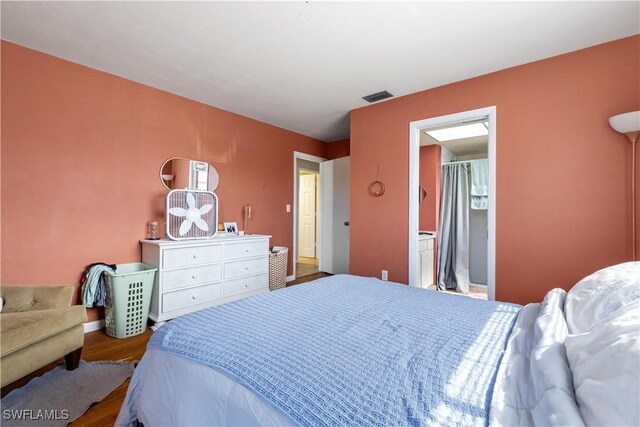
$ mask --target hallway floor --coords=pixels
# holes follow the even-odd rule
[[[299,257],[298,261],[296,264],[296,278],[302,277],[318,273],[319,270],[318,265],[318,258],[311,258]]]

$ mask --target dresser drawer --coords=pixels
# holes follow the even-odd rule
[[[264,241],[231,243],[225,245],[225,260],[243,258],[264,255],[268,255],[268,241]]]
[[[262,275],[252,276],[240,279],[228,280],[224,282],[223,296],[226,297],[261,289],[268,289],[268,274],[260,274]]]
[[[167,249],[163,251],[163,266],[166,270],[168,268],[185,267],[196,265],[217,262],[222,260],[222,245],[210,245],[208,246],[200,246],[183,248]]]
[[[215,265],[211,265],[187,268],[183,269],[166,271],[162,273],[162,285],[163,291],[171,290],[204,283],[218,282],[222,280],[222,264],[217,264]]]
[[[224,278],[227,279],[234,278],[242,276],[268,272],[268,257],[263,257],[259,258],[249,259],[226,262],[224,264]]]
[[[210,284],[188,289],[163,294],[163,312],[167,312],[182,309],[201,304],[220,298],[222,295],[222,286],[221,282],[216,284]]]

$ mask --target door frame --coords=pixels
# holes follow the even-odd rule
[[[292,254],[292,276],[287,276],[287,281],[295,280],[296,276],[296,264],[298,256],[298,205],[299,201],[298,192],[298,172],[297,163],[298,159],[312,161],[320,164],[328,159],[321,157],[301,152],[293,151],[293,158],[293,205],[292,211],[293,215],[293,231]],[[318,172],[317,186],[318,198],[316,233],[317,237],[316,246],[316,255],[321,262],[320,251],[322,243],[321,239],[322,221],[321,199],[322,197],[320,177],[320,172]]]
[[[488,184],[489,188],[488,201],[488,236],[487,259],[487,284],[488,300],[495,300],[495,272],[496,238],[496,197],[497,193],[496,182],[496,133],[497,117],[496,106],[487,107],[410,122],[409,127],[409,218],[408,237],[408,277],[410,286],[418,286],[419,282],[417,264],[418,260],[419,202],[419,164],[420,132],[425,129],[479,119],[488,118]]]

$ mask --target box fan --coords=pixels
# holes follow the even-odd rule
[[[174,240],[193,239],[207,239],[212,237],[217,233],[218,210],[218,200],[216,195],[212,191],[174,189],[170,191],[166,197],[166,231],[167,237]]]

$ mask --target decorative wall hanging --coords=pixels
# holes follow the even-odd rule
[[[370,184],[369,188],[369,192],[371,196],[376,197],[378,197],[384,194],[385,190],[385,185],[380,181],[379,180],[379,170],[380,168],[378,163],[376,178],[376,180]]]
[[[172,190],[167,194],[166,201],[166,233],[169,238],[173,240],[194,239],[207,239],[212,237],[217,233],[218,207],[218,201],[217,197],[213,192],[196,190]]]
[[[420,185],[419,188],[419,203],[422,203],[426,197],[427,196],[427,192],[426,191],[422,185]]]

